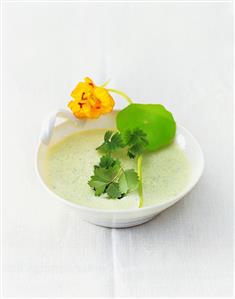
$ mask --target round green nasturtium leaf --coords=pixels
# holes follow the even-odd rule
[[[141,129],[147,134],[148,144],[146,147],[146,151],[153,151],[158,149],[169,144],[174,140],[176,129],[176,123],[171,113],[165,109],[165,107],[159,104],[130,104],[125,108],[117,114],[116,121],[116,125],[118,130],[122,133],[124,133],[128,130],[133,130],[137,128]]]

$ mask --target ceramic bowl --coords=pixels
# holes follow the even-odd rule
[[[37,150],[36,159],[36,170],[41,181],[47,192],[49,192],[51,197],[62,203],[67,205],[76,210],[79,216],[84,220],[96,225],[114,228],[121,228],[135,226],[147,222],[161,212],[174,204],[184,197],[197,183],[202,174],[204,166],[204,160],[202,151],[197,141],[192,135],[192,134],[180,125],[177,126],[177,129],[175,141],[185,153],[191,164],[192,172],[190,181],[183,191],[176,196],[169,199],[164,202],[150,206],[141,208],[136,208],[124,210],[104,210],[91,208],[79,205],[68,201],[62,198],[51,191],[47,185],[45,178],[45,174],[43,169],[43,165],[47,151],[49,146],[56,143],[68,135],[76,131],[101,128],[108,129],[115,127],[115,118],[117,111],[110,113],[95,120],[81,121],[74,119],[68,111],[60,110],[51,115],[45,123]],[[61,116],[67,118],[63,123],[55,125],[56,117]]]

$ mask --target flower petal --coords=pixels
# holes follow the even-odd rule
[[[69,102],[68,106],[77,118],[96,118],[104,114],[112,111],[115,103],[113,99],[105,88],[101,87],[97,87],[94,83],[90,78],[87,77],[83,79],[86,82],[79,82],[71,94],[74,100]]]

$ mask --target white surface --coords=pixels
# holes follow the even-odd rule
[[[3,292],[5,296],[32,297],[133,296],[160,297],[201,296],[219,297],[232,295],[232,100],[232,17],[231,4],[215,3],[139,4],[27,4],[5,3],[3,14],[4,63],[3,67],[4,125],[4,164],[3,236],[4,266]],[[173,112],[177,121],[190,130],[200,142],[205,153],[206,167],[202,180],[189,196],[145,225],[129,229],[113,230],[97,227],[80,220],[76,213],[50,200],[38,181],[34,171],[34,155],[42,121],[49,112],[66,104],[73,86],[85,75],[91,75],[99,84],[111,77],[110,86],[121,89],[132,97],[144,101],[161,102]]]

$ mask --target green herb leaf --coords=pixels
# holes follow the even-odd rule
[[[120,191],[119,184],[115,182],[113,182],[108,185],[110,186],[108,186],[106,191],[110,199],[111,197],[111,199],[120,198],[122,196],[122,192]]]
[[[93,189],[94,189],[95,193],[96,196],[100,196],[101,194],[106,193],[110,185],[111,184],[116,180],[117,180],[121,173],[121,164],[119,160],[115,159],[108,155],[101,157],[99,164],[94,166],[94,174],[90,179],[88,183],[89,186]],[[112,187],[108,194],[110,196],[114,196],[114,192]],[[117,197],[121,196],[120,195],[119,192]]]
[[[108,184],[102,181],[100,181],[99,177],[93,176],[92,176],[89,182],[88,181],[89,186],[93,188],[95,190],[95,194],[96,196],[100,196],[103,192],[104,194],[105,189],[107,185]]]
[[[136,190],[138,187],[139,182],[137,173],[132,169],[131,169],[124,171],[121,175],[118,182],[119,184],[119,188],[122,194],[126,194],[128,192]]]
[[[138,128],[144,132],[147,136],[148,143],[145,148],[146,151],[151,151],[156,150],[171,143],[174,138],[176,130],[176,124],[174,119],[171,113],[165,109],[165,107],[159,104],[129,104],[126,108],[119,112],[116,118],[116,122],[117,128],[120,132],[120,133],[125,135],[128,130],[132,131]],[[135,157],[135,152],[140,148],[130,150],[130,155]]]
[[[125,133],[125,137],[124,137],[127,144],[130,145],[135,144],[141,141],[147,145],[148,144],[147,137],[146,133],[141,130],[142,129],[137,128],[133,130],[127,130]]]
[[[96,196],[107,193],[108,197],[113,199],[116,198],[120,199],[123,196],[129,191],[137,189],[138,184],[138,177],[136,172],[132,169],[127,170],[125,171],[122,169],[120,161],[117,159],[115,159],[108,155],[104,155],[100,159],[99,165],[94,165],[94,175],[90,179],[88,183],[91,188],[95,191]]]
[[[106,156],[102,156],[100,160],[99,166],[102,168],[106,168],[107,169],[113,166],[118,164],[119,165],[120,165],[120,161],[118,160],[113,159],[110,155],[104,155]]]
[[[137,128],[133,130],[127,130],[124,135],[125,136],[124,138],[127,145],[128,147],[129,145],[128,152],[129,153],[127,153],[130,158],[135,158],[135,156],[141,154],[145,149],[148,144],[147,136],[145,132],[138,128]]]
[[[117,164],[107,169],[105,168],[99,167],[95,167],[94,172],[95,177],[99,179],[100,181],[108,183],[111,181],[117,176],[120,169],[120,165]]]
[[[109,140],[113,133],[112,131],[106,131],[105,135],[104,136],[104,140],[105,142],[109,141]]]
[[[104,142],[98,147],[96,149],[101,152],[104,153],[110,153],[119,149],[125,146],[123,142],[123,140],[120,133],[118,132],[115,133],[111,131],[107,131],[105,134],[104,138]]]

